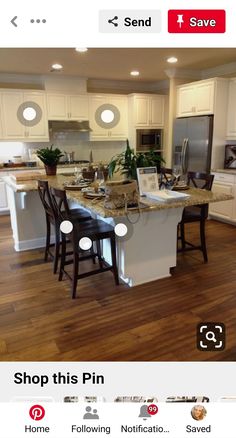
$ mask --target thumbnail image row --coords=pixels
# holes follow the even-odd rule
[[[172,403],[184,402],[195,403],[206,403],[210,402],[210,398],[206,396],[170,396],[166,398],[165,402]],[[160,400],[153,396],[148,397],[142,396],[119,396],[114,399],[114,402],[121,402],[152,403],[156,403]],[[88,403],[95,402],[104,402],[107,400],[103,397],[95,396],[64,396],[64,402],[71,403],[84,402]],[[236,396],[232,396],[228,397],[222,397],[218,400],[221,401],[236,402]]]

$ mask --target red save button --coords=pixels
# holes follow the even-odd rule
[[[225,10],[168,10],[168,32],[171,33],[224,33],[226,29],[226,14]]]

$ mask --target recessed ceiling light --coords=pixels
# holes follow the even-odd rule
[[[52,69],[55,70],[60,70],[64,67],[60,64],[56,63],[52,65]]]
[[[82,53],[89,51],[88,50],[88,48],[84,48],[86,47],[82,48],[84,47],[80,48],[75,48],[76,51]]]
[[[140,72],[138,71],[132,71],[131,70],[130,75],[135,76],[139,76]]]
[[[175,57],[169,57],[167,60],[168,63],[175,63],[179,60]]]

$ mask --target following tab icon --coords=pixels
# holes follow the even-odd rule
[[[226,14],[225,10],[168,10],[168,32],[171,33],[225,33],[226,29]]]

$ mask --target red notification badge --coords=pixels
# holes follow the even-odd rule
[[[156,415],[158,412],[158,408],[155,404],[151,404],[149,405],[147,410],[150,415]]]

